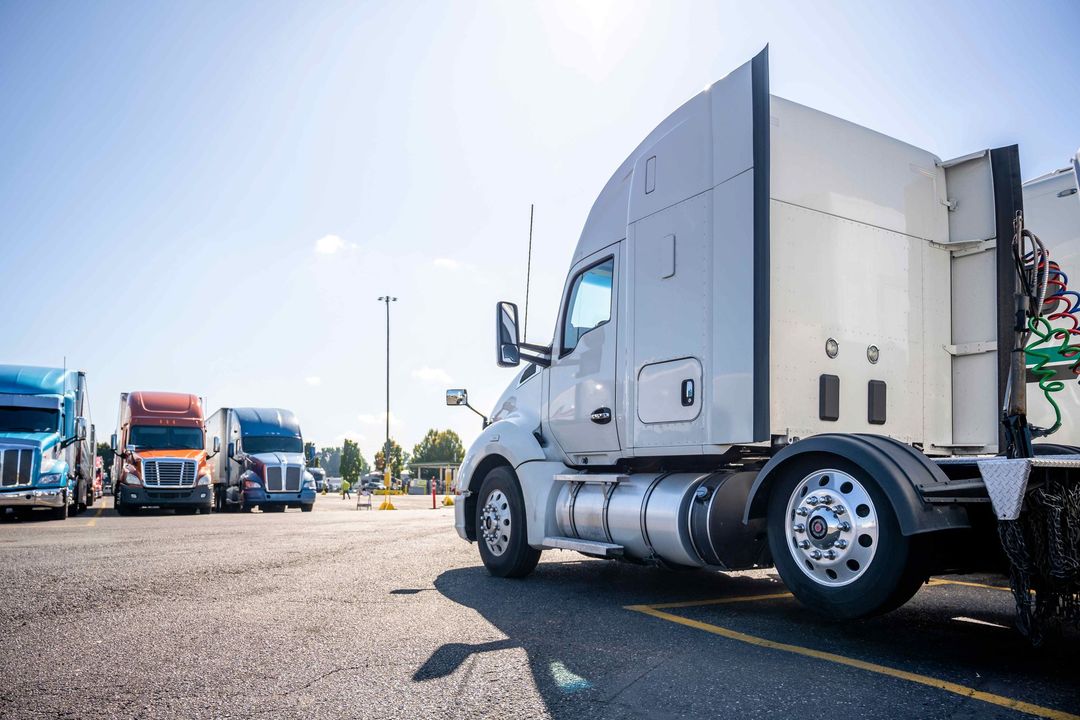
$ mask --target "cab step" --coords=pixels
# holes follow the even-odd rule
[[[620,545],[603,542],[566,537],[545,537],[543,543],[544,548],[570,550],[600,557],[614,557],[623,555],[624,547]]]

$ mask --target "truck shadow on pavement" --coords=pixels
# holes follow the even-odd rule
[[[1009,592],[983,587],[936,583],[923,588],[911,603],[885,616],[840,624],[809,612],[790,597],[776,576],[732,576],[707,572],[674,572],[607,561],[542,562],[532,576],[520,581],[492,578],[483,567],[458,568],[439,575],[434,586],[446,598],[476,611],[505,638],[441,645],[412,675],[417,683],[445,677],[495,651],[523,648],[536,687],[553,717],[683,717],[729,711],[742,715],[833,717],[832,697],[840,694],[866,717],[894,717],[898,708],[907,707],[915,717],[951,717],[960,711],[995,717],[1021,716],[1013,710],[941,689],[771,647],[780,642],[933,678],[1017,700],[1074,712],[1080,711],[1080,688],[1076,687],[1071,649],[1080,638],[1075,629],[1063,630],[1037,651],[1012,628],[1012,599]],[[649,604],[669,604],[662,612],[728,632],[729,636],[633,611]],[[797,677],[828,677],[795,693],[778,691]],[[759,646],[731,635],[765,640]],[[808,701],[821,694],[820,706]]]

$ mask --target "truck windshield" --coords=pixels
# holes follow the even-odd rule
[[[276,452],[299,453],[303,452],[303,443],[301,438],[280,436],[244,436],[242,442],[242,450],[248,454],[254,454]]]
[[[0,410],[0,431],[17,432],[57,432],[59,427],[59,411],[45,408],[32,408],[12,406],[2,406]]]
[[[166,426],[141,426],[135,425],[130,428],[128,440],[128,445],[140,448],[158,450],[189,449],[204,449],[204,438],[202,428]]]

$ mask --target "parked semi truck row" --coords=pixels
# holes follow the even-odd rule
[[[56,368],[15,365],[0,365],[0,513],[11,507],[22,516],[40,508],[58,520],[82,511],[94,502],[93,481],[94,438],[90,426],[85,373],[79,371]]]
[[[767,49],[664,119],[619,167],[596,199],[572,258],[551,344],[532,344],[519,336],[517,306],[504,302],[496,307],[497,365],[528,363],[507,388],[461,465],[455,523],[461,538],[477,542],[482,561],[494,576],[527,576],[547,548],[671,567],[729,570],[773,566],[800,601],[835,618],[856,618],[891,610],[907,601],[932,572],[1008,568],[1022,630],[1036,634],[1038,621],[1075,605],[1080,593],[1080,462],[1073,447],[1032,444],[1049,437],[1050,426],[1028,423],[1024,354],[1051,344],[1068,360],[1075,324],[1065,275],[1025,227],[1018,147],[982,150],[951,160],[769,93]],[[465,391],[448,391],[447,404],[468,404]]]
[[[265,408],[223,408],[204,420],[202,400],[194,394],[139,391],[121,394],[119,429],[112,439],[114,452],[115,507],[122,516],[149,506],[173,508],[180,512],[239,510],[249,511],[256,507],[268,513],[295,506],[310,512],[315,500],[314,477],[306,470],[299,424],[291,411]],[[222,452],[221,437],[228,438],[227,450]]]

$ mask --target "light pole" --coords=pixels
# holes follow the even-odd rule
[[[384,447],[384,501],[380,506],[379,510],[395,510],[390,494],[391,484],[391,477],[389,460],[390,444],[390,319],[389,306],[391,302],[398,301],[396,297],[387,295],[379,297],[377,301],[384,302],[386,309],[386,439]]]

